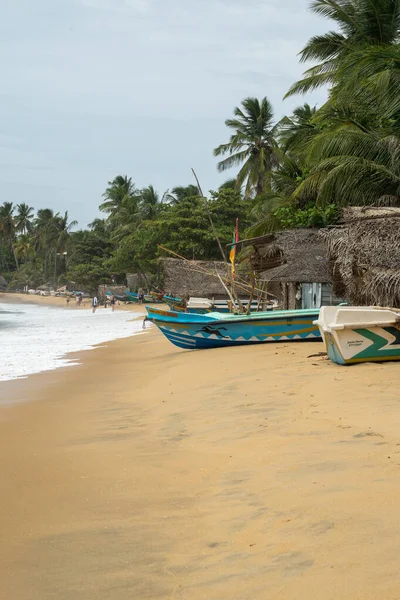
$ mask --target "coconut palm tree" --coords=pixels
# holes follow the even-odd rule
[[[281,164],[273,171],[271,179],[271,191],[260,196],[257,200],[251,211],[250,215],[253,225],[248,229],[247,234],[254,237],[273,232],[280,228],[280,222],[275,213],[280,208],[295,205],[306,204],[315,199],[309,193],[308,197],[304,194],[296,199],[294,199],[294,194],[301,183],[308,176],[308,170],[304,163],[299,157],[289,154],[285,154],[282,158]]]
[[[17,270],[19,269],[19,265],[17,256],[15,252],[15,247],[14,245],[16,233],[16,226],[14,214],[14,207],[12,202],[4,202],[2,206],[0,206],[0,232],[4,238],[7,244],[10,248],[13,254]]]
[[[176,204],[190,197],[197,197],[200,195],[199,190],[197,186],[192,184],[187,185],[189,186],[177,186],[172,189],[171,192],[166,192],[163,197],[167,203]]]
[[[142,219],[142,215],[139,204],[139,196],[127,196],[119,207],[117,211],[110,215],[108,219],[110,224],[111,232],[111,237],[114,242],[119,242],[126,236],[134,232],[139,225]]]
[[[47,249],[53,245],[53,241],[56,235],[55,219],[54,210],[45,208],[47,209],[38,209],[34,223],[34,235],[36,247],[39,249]]]
[[[277,128],[273,124],[274,119],[272,106],[266,97],[260,100],[249,97],[242,102],[240,107],[234,108],[234,118],[225,120],[226,126],[234,131],[229,142],[221,145],[214,150],[214,156],[228,156],[218,163],[218,170],[222,172],[235,166],[241,166],[236,178],[236,185],[239,190],[245,185],[244,197],[258,196],[268,191],[270,187],[271,172],[279,163],[279,151],[276,139]]]
[[[383,204],[400,205],[400,137],[393,135],[385,135],[376,130],[369,130],[351,123],[335,130],[327,131],[316,137],[309,150],[308,157],[310,165],[314,165],[309,174],[296,190],[293,196],[297,198],[303,194],[317,194],[317,204],[334,203],[338,205],[370,205]]]
[[[334,23],[336,29],[323,35],[313,36],[300,53],[301,62],[318,60],[318,64],[307,70],[304,74],[304,78],[292,86],[286,96],[290,96],[297,93],[304,93],[312,89],[334,82],[337,77],[339,64],[353,52],[371,46],[382,46],[399,43],[400,37],[400,0],[311,0],[311,10],[318,15],[328,18]]]
[[[142,190],[141,189],[140,196],[139,209],[141,214],[141,218],[145,220],[154,220],[159,213],[161,205],[159,196],[155,189],[152,185],[150,185]]]
[[[104,201],[99,208],[103,211],[114,215],[119,209],[123,203],[127,202],[131,198],[137,196],[138,192],[131,178],[119,175],[109,182],[108,183],[108,187],[103,195]]]
[[[54,217],[56,231],[54,247],[54,250],[61,253],[66,251],[68,241],[71,231],[71,230],[79,223],[75,220],[68,222],[68,211],[66,211],[63,217],[57,213]]]
[[[312,139],[320,130],[316,121],[317,108],[306,103],[302,106],[298,106],[293,112],[293,116],[285,117],[279,124],[279,139],[285,152],[290,152],[299,153],[303,152]]]
[[[33,222],[33,208],[28,206],[26,203],[21,203],[16,206],[17,212],[15,217],[16,231],[20,233],[25,234],[31,231]]]
[[[29,234],[23,233],[25,234],[20,235],[15,243],[15,250],[16,256],[24,261],[31,257],[35,255],[34,243],[32,238]]]

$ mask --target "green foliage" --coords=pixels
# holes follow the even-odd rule
[[[50,209],[33,210],[27,203],[4,202],[0,207],[0,271],[8,274],[16,286],[50,283],[55,285],[69,278],[89,290],[94,290],[98,284],[116,279],[121,283],[127,271],[156,272],[158,257],[170,255],[161,246],[189,259],[220,259],[220,252],[210,222],[211,218],[223,247],[229,244],[238,216],[241,235],[255,236],[285,228],[322,227],[335,223],[342,207],[352,205],[400,205],[400,0],[312,0],[311,10],[332,22],[334,30],[311,38],[299,55],[302,61],[311,60],[314,64],[287,94],[302,93],[328,83],[330,87],[328,101],[318,109],[305,103],[278,123],[274,122],[273,109],[267,98],[245,98],[225,123],[231,133],[228,141],[214,149],[214,155],[221,158],[217,170],[222,171],[237,167],[236,177],[227,181],[205,199],[196,185],[178,185],[161,195],[150,185],[140,190],[127,175],[118,175],[107,185],[100,207],[106,218],[94,220],[87,230],[73,231],[76,222],[70,222],[68,212],[59,214]]]
[[[271,170],[279,164],[279,152],[276,137],[277,128],[273,124],[273,108],[266,96],[260,101],[256,98],[249,97],[242,101],[241,107],[234,107],[234,119],[227,119],[224,124],[233,131],[228,143],[219,145],[214,151],[215,156],[229,155],[218,163],[218,171],[224,171],[235,166],[241,166],[236,178],[236,186],[239,191],[245,185],[245,197],[249,198],[264,193],[268,190]]]
[[[339,220],[340,212],[336,205],[332,204],[322,208],[311,204],[303,209],[292,206],[288,206],[277,208],[273,213],[274,217],[278,220],[280,229],[301,228],[319,228],[334,224]]]
[[[111,279],[109,271],[105,267],[101,258],[95,257],[88,263],[77,264],[69,269],[67,275],[68,280],[74,282],[79,286],[83,286],[86,291],[91,292],[96,291],[99,285],[103,283],[111,283]]]

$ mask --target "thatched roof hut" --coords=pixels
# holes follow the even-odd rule
[[[334,290],[337,295],[344,297],[354,305],[372,305],[400,307],[400,208],[356,207],[345,209],[343,217],[343,224],[324,230],[320,233],[326,243],[333,276]]]
[[[223,279],[228,278],[230,273],[230,265],[221,261],[184,261],[179,259],[169,258],[159,258],[160,273],[165,292],[181,297],[188,296],[218,298],[226,297],[226,292],[218,278],[214,275],[208,275],[204,270],[214,274],[216,268]]]
[[[254,270],[259,274],[259,278],[269,282],[278,281],[282,283],[329,283],[332,279],[329,267],[326,247],[323,239],[319,234],[318,230],[310,229],[290,229],[244,241],[243,245],[250,245],[254,248],[250,258]]]

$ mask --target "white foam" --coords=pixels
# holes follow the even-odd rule
[[[110,308],[99,308],[94,315],[90,309],[62,309],[31,305],[1,304],[0,309],[0,381],[10,380],[61,367],[78,363],[76,359],[65,358],[68,353],[91,349],[96,345],[142,332],[142,319],[133,321],[139,314],[126,311],[117,311],[112,313]]]

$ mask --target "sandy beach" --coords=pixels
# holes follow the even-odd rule
[[[338,367],[321,355],[322,343],[288,343],[192,352],[175,348],[154,328],[149,333],[112,342],[105,347],[82,353],[81,365],[0,384],[0,398],[16,402],[0,409],[0,576],[3,598],[10,600],[122,600],[131,599],[222,600],[306,600],[313,598],[352,600],[394,600],[400,598],[400,502],[399,365],[395,363]]]

